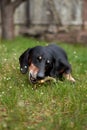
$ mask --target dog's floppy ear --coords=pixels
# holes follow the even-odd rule
[[[20,69],[21,73],[25,74],[26,72],[27,74],[29,62],[28,59],[29,61],[28,57],[29,59],[29,53],[30,55],[31,48],[29,48],[19,57]]]

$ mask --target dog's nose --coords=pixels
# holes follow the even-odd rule
[[[44,73],[39,72],[37,75],[37,79],[43,79],[44,77]]]

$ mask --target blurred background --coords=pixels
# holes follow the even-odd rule
[[[87,0],[0,0],[0,37],[2,37],[2,39],[12,39],[16,36],[22,35],[26,36],[30,36],[38,38],[43,40],[44,39],[50,41],[61,41],[73,43],[77,42],[86,44],[87,42]]]

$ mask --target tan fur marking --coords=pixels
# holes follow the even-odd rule
[[[39,69],[32,63],[31,64],[29,67],[29,71],[32,71],[34,73],[38,73]]]
[[[67,74],[65,73],[63,74],[64,78],[65,78],[70,81],[73,82],[75,82],[75,80],[72,76],[71,74]]]

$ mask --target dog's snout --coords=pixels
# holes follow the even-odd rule
[[[43,79],[45,75],[43,74],[45,73],[39,72],[37,75],[37,79]]]

